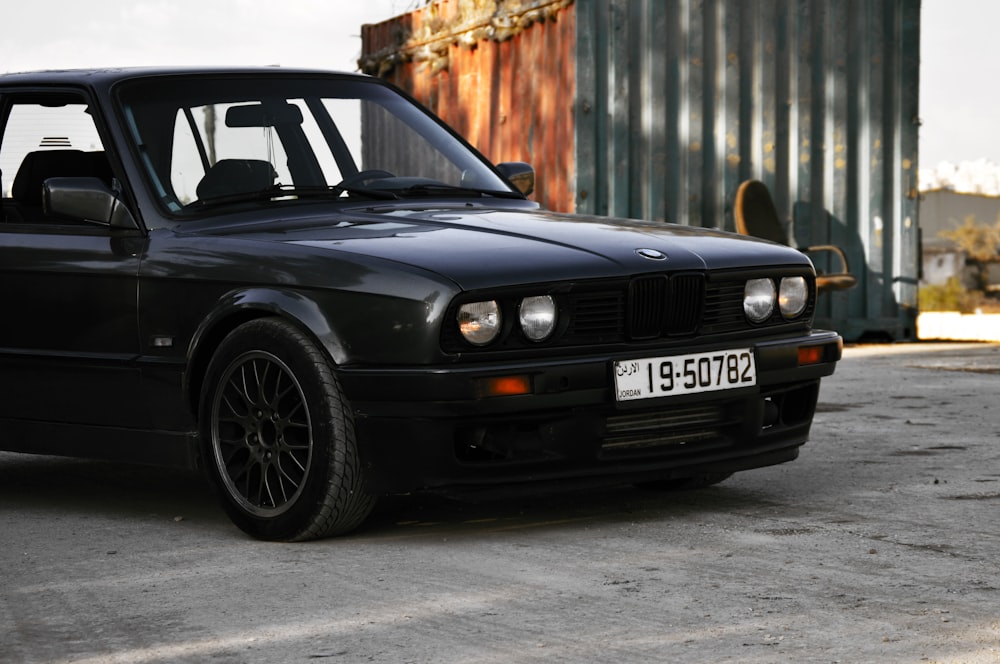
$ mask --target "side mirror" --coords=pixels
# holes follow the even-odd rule
[[[132,214],[113,191],[99,178],[91,177],[54,177],[43,181],[43,208],[47,214],[57,214],[80,220],[106,225],[112,228],[126,230],[137,230],[139,226]]]
[[[497,165],[497,169],[503,175],[522,193],[527,196],[534,192],[535,185],[535,173],[533,168],[530,164],[523,162],[504,162]]]

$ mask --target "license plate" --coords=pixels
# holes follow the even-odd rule
[[[641,359],[615,362],[614,367],[616,401],[625,401],[724,390],[756,385],[756,370],[753,351],[745,348],[712,352]]]

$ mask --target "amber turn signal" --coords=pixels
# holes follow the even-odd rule
[[[478,396],[483,397],[506,396],[530,394],[532,391],[531,380],[529,376],[525,375],[516,375],[512,376],[504,376],[480,379],[478,382]]]
[[[798,362],[799,366],[803,366],[822,363],[824,355],[824,346],[807,346],[798,348]]]

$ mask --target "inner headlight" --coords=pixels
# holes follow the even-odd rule
[[[522,331],[529,340],[537,342],[542,341],[550,336],[555,329],[557,317],[555,300],[549,295],[538,296],[526,297],[521,301],[519,309],[519,320]]]
[[[808,285],[805,278],[801,276],[783,278],[780,284],[778,298],[779,308],[783,317],[790,319],[800,315],[805,309],[807,305],[809,296]]]
[[[774,309],[776,294],[774,283],[769,277],[747,280],[744,292],[744,310],[747,317],[751,322],[762,323],[770,317]]]
[[[501,330],[501,316],[498,304],[495,300],[467,303],[460,306],[457,312],[457,322],[460,331],[465,340],[474,345],[479,346],[485,345],[495,340]]]

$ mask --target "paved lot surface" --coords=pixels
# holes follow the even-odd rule
[[[1000,345],[919,345],[850,347],[836,375],[825,382],[811,441],[792,464],[744,473],[713,489],[661,496],[628,488],[495,502],[452,502],[426,497],[386,501],[366,528],[350,537],[302,545],[267,544],[249,540],[230,526],[197,475],[109,464],[0,454],[0,661],[5,662],[773,662],[999,662],[1000,654],[1000,423],[996,405],[1000,382]]]

